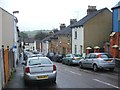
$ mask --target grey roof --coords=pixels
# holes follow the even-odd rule
[[[70,29],[71,25],[70,25],[68,26],[62,30],[57,33],[57,35],[66,35],[71,33],[71,27]]]
[[[23,40],[25,43],[34,43],[34,39],[32,38],[27,38]]]
[[[120,1],[112,8],[112,9],[120,7]]]
[[[98,14],[107,9],[108,10],[107,8],[102,8],[104,9],[101,9],[92,13],[93,14],[89,14],[84,17],[73,25],[72,24],[71,28],[83,26],[85,23],[94,17]]]

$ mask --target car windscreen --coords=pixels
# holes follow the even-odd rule
[[[48,60],[50,59],[43,58],[39,58],[37,59],[33,59],[29,60],[29,64],[30,66],[35,65],[47,64],[51,64],[52,63]]]
[[[109,54],[101,54],[101,58],[114,58]]]
[[[82,57],[78,54],[74,54],[74,57]]]

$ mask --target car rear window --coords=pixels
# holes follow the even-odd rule
[[[29,62],[29,64],[30,66],[35,65],[47,64],[51,64],[52,63],[48,60],[50,59],[43,58],[41,59],[31,59]]]
[[[109,54],[101,54],[101,58],[114,58]]]

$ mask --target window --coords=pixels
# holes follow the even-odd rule
[[[109,54],[101,54],[101,58],[111,58],[113,57]]]
[[[90,58],[90,54],[87,54],[85,58],[88,59]]]
[[[75,55],[77,52],[77,45],[75,45]]]
[[[77,31],[75,31],[75,39],[77,39]]]
[[[92,54],[91,53],[90,58],[96,58],[96,55]]]
[[[82,56],[82,45],[80,45],[80,53]]]
[[[29,62],[29,64],[30,66],[35,65],[47,64],[51,64],[51,63],[48,59],[44,58],[40,59],[39,58],[37,59],[31,59]]]

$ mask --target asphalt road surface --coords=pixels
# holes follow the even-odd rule
[[[113,89],[120,89],[119,85],[118,84],[118,72],[113,71],[113,72],[106,70],[101,70],[97,72],[95,72],[91,69],[80,69],[79,66],[76,65],[72,66],[65,65],[61,63],[54,62],[55,65],[56,63],[57,69],[57,79],[56,84],[48,83],[44,82],[46,83],[32,83],[28,85],[25,85],[23,81],[23,68],[21,64],[18,65],[17,70],[14,76],[8,83],[5,88],[26,88],[30,89],[35,88],[35,89],[44,88],[102,88],[100,89],[104,88],[109,89],[115,88]]]

